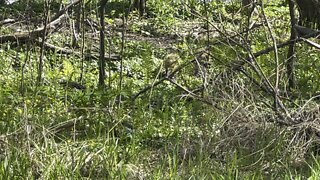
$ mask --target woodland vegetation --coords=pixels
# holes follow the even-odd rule
[[[14,1],[0,0],[0,179],[308,179],[320,179],[320,173],[320,73],[320,2],[316,0],[149,0],[20,0]]]

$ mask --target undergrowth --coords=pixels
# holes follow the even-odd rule
[[[93,46],[98,43],[97,35],[91,33],[85,34],[85,50],[93,55],[83,61],[79,55],[68,55],[48,50],[45,54],[43,85],[37,84],[38,59],[40,52],[36,44],[19,45],[8,43],[1,43],[0,56],[0,179],[81,179],[85,178],[100,179],[307,179],[319,179],[318,142],[319,106],[315,98],[309,99],[310,94],[304,92],[295,102],[285,101],[287,116],[282,116],[272,108],[273,98],[247,76],[232,70],[233,60],[246,55],[240,47],[235,47],[225,40],[215,32],[211,36],[210,42],[216,45],[204,48],[207,42],[203,34],[205,30],[203,18],[199,16],[204,10],[202,5],[188,4],[149,0],[148,4],[149,10],[148,18],[140,18],[134,13],[128,15],[127,35],[123,55],[123,81],[120,87],[120,60],[108,61],[106,88],[98,87],[98,66],[97,59],[99,50]],[[109,25],[106,52],[121,53],[121,37],[117,28],[121,27],[121,7],[108,15]],[[240,14],[235,14],[233,23],[228,21],[232,18],[228,12],[238,8],[238,4],[221,5],[213,2],[209,8],[214,9],[216,14],[210,20],[217,23],[218,13],[220,18],[218,26],[226,28],[231,31],[239,31],[237,24],[241,19]],[[71,34],[68,30],[70,23],[66,21],[63,29],[48,39],[51,44],[69,46]],[[258,51],[268,45],[264,41],[265,35],[263,30],[258,29],[249,35],[255,43],[251,49]],[[268,54],[257,61],[270,80],[274,79],[273,61],[265,61],[272,56]],[[192,62],[168,80],[155,85],[157,81],[166,76],[165,70],[171,71],[188,62]],[[164,60],[171,54],[176,54],[177,60],[175,67],[164,69]],[[195,67],[204,56],[209,57],[212,62],[206,65],[207,71],[203,72]],[[308,74],[298,76],[298,84],[309,78]],[[279,8],[280,17],[284,22],[288,14]],[[140,94],[141,90],[151,84],[152,88]],[[0,31],[5,34],[12,30],[2,27]],[[303,87],[308,90],[317,91],[319,87]],[[312,51],[308,56],[320,57]],[[273,19],[279,15],[268,12]],[[189,6],[197,6],[193,11],[188,10]],[[284,124],[291,119],[295,124]],[[258,78],[251,69],[252,78]],[[280,57],[285,58],[284,52],[280,52]],[[125,8],[129,4],[119,4]],[[309,73],[315,69],[307,69]]]

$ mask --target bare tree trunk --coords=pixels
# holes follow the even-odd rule
[[[80,0],[79,4],[76,6],[76,10],[75,14],[76,18],[75,26],[75,30],[78,34],[80,32],[81,16],[82,6],[84,2],[82,1],[84,0]]]
[[[204,90],[208,90],[207,89],[208,81],[207,72],[207,68],[209,68],[205,66],[208,65],[210,60],[210,56],[206,55],[208,54],[206,53],[210,51],[210,30],[209,19],[208,8],[208,4],[207,0],[204,0],[203,3],[205,9],[206,23],[206,33],[207,39],[206,46],[206,50],[204,58],[206,58],[202,61],[206,61],[205,62],[201,64],[206,64],[204,65],[200,65],[204,67],[201,69],[203,69],[201,74],[203,75],[203,84]],[[204,96],[204,91],[202,92],[202,96]]]
[[[104,11],[108,0],[101,0],[100,3],[99,14],[100,12],[100,49],[99,66],[99,86],[104,87],[105,87],[105,81],[104,83],[105,75],[105,46],[104,48],[105,42],[104,44],[105,36],[104,32],[105,30]]]
[[[247,41],[248,38],[249,32],[249,30],[254,25],[250,23],[252,22],[251,21],[254,11],[255,13],[256,7],[256,0],[242,0],[242,6],[244,14],[247,16],[247,23],[245,29],[246,27],[247,32],[245,36]]]
[[[289,45],[289,47],[287,57],[288,61],[287,61],[286,65],[288,80],[288,90],[291,95],[291,93],[292,89],[295,87],[295,83],[294,68],[294,53],[295,42],[294,42]],[[296,34],[295,28],[294,28],[296,24],[295,15],[294,4],[293,0],[289,0],[289,7],[291,22],[291,33],[290,40],[294,40],[295,39],[297,35]]]
[[[82,86],[83,82],[84,66],[84,62],[85,56],[84,58],[85,42],[85,31],[84,27],[85,15],[85,5],[84,1],[81,1],[79,5],[80,7],[81,13],[79,19],[79,33],[81,33],[82,42],[81,47],[81,65],[80,70],[81,68],[81,72],[80,76],[79,81]],[[82,24],[82,29],[81,27]]]
[[[299,18],[299,24],[307,27],[315,29],[316,28],[320,28],[320,1],[318,0],[296,0],[297,5],[299,10],[300,15]]]
[[[73,34],[72,45],[73,47],[77,47],[78,45],[77,46],[78,37],[80,32],[81,16],[81,12],[82,8],[83,0],[80,0],[80,3],[76,6],[74,14],[75,14],[75,21],[76,22],[72,21],[73,25]]]
[[[133,5],[133,9],[138,10],[141,17],[142,16],[143,16],[145,12],[146,2],[146,0],[134,0]]]
[[[49,21],[49,9],[50,3],[49,1],[45,1],[44,12],[44,28],[43,32],[41,45],[40,50],[40,55],[39,60],[38,69],[37,84],[40,85],[42,81],[43,66],[43,62],[44,46],[46,37],[47,29],[47,25]]]
[[[119,87],[119,91],[120,93],[118,99],[119,97],[118,101],[118,105],[120,108],[121,104],[122,94],[121,95],[122,91],[123,77],[123,57],[124,53],[125,39],[126,24],[126,20],[124,15],[123,17],[123,21],[122,24],[123,22],[122,28],[123,26],[122,32],[122,36],[121,49],[120,58],[121,56],[120,65],[120,72]]]
[[[139,10],[140,10],[139,13],[140,11],[140,16],[143,16],[145,12],[146,4],[146,0],[140,0],[140,4],[139,7],[140,5]]]

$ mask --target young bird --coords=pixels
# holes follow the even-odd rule
[[[177,65],[180,58],[178,54],[172,53],[170,54],[168,54],[164,59],[163,65],[165,70],[166,75],[168,75],[169,72],[174,70],[175,66]]]

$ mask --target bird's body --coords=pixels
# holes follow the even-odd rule
[[[170,72],[173,72],[179,63],[180,57],[179,55],[174,53],[170,53],[164,57],[162,62],[161,65],[156,68],[153,72],[157,77],[163,77],[168,76]]]
[[[166,72],[166,74],[171,71],[174,70],[175,66],[177,65],[180,58],[178,54],[172,53],[173,54],[168,54],[164,59],[163,65]]]

